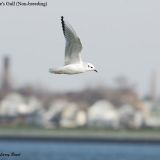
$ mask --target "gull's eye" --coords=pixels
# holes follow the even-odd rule
[[[92,66],[91,68],[93,68]]]

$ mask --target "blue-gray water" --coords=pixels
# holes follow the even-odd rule
[[[138,144],[127,144],[107,143],[81,143],[75,142],[73,143],[55,142],[12,142],[14,141],[8,142],[3,142],[5,141],[1,142],[0,143],[0,159],[7,160],[160,160],[160,145]],[[14,156],[10,154],[13,152],[17,154],[20,153],[20,156]],[[9,154],[9,157],[2,155],[4,154]]]

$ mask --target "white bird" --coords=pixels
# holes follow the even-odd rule
[[[74,74],[83,73],[89,71],[97,71],[93,64],[85,62],[82,61],[80,51],[81,53],[82,47],[82,45],[80,40],[76,33],[70,24],[65,21],[64,20],[63,15],[61,18],[62,27],[64,35],[66,41],[65,52],[65,65],[56,69],[50,68],[49,71],[50,73],[61,74]]]

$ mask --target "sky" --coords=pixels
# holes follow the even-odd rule
[[[153,71],[160,73],[160,22],[159,18],[160,14],[160,1],[156,0],[100,0],[102,1],[94,0],[78,0],[80,1],[70,0],[65,1],[59,0],[41,0],[41,2],[46,2],[49,4],[45,7],[39,6],[23,6],[19,7],[11,6],[0,6],[0,59],[6,54],[11,57],[11,63],[12,81],[15,85],[20,86],[27,84],[32,84],[36,85],[40,84],[54,91],[69,91],[82,89],[88,86],[93,87],[99,85],[113,85],[116,77],[123,75],[127,77],[132,82],[137,84],[137,89],[140,93],[144,94],[149,91],[150,77]],[[47,71],[51,67],[55,68],[64,65],[64,50],[65,42],[61,28],[60,17],[63,16],[73,27],[80,38],[83,46],[82,57],[84,61],[93,63],[99,72],[98,73],[92,72],[76,75],[57,75],[51,74]],[[38,2],[38,0],[30,0],[30,2]],[[2,68],[2,61],[0,61],[0,65]],[[21,2],[28,2],[24,0]],[[6,0],[1,1],[6,2]]]

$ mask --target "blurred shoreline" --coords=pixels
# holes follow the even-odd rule
[[[16,141],[21,142],[25,141],[44,142],[42,141],[51,142],[66,142],[70,143],[75,142],[86,143],[90,142],[97,143],[129,143],[156,144],[160,144],[160,129],[154,130],[147,129],[133,130],[118,130],[98,129],[83,129],[85,128],[79,129],[57,129],[29,128],[1,128],[0,133],[0,141]]]
[[[129,138],[124,139],[108,138],[99,138],[81,137],[72,138],[70,137],[42,137],[28,136],[30,137],[24,136],[19,137],[17,136],[0,136],[0,141],[7,141],[12,142],[10,141],[23,142],[27,142],[56,142],[77,143],[122,143],[127,144],[125,143],[131,144],[129,143],[136,144],[160,144],[160,139],[131,139],[133,138],[127,139]]]

